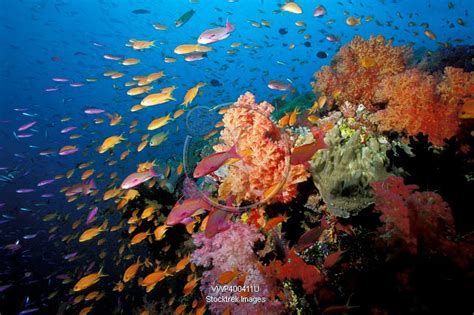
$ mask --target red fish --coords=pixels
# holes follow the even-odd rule
[[[302,163],[306,162],[311,159],[316,152],[321,149],[328,148],[324,140],[324,132],[317,133],[316,141],[310,144],[306,144],[295,148],[292,153],[290,157],[290,164],[293,165],[304,164]]]
[[[214,209],[209,215],[205,231],[205,235],[207,238],[211,238],[215,235],[226,230],[230,227],[230,217],[232,216],[232,212],[227,211],[222,209]]]
[[[217,170],[230,159],[236,158],[239,159],[242,157],[237,153],[236,144],[232,148],[225,152],[218,152],[210,155],[206,157],[200,162],[199,162],[194,171],[193,176],[195,178],[199,178],[207,175]]]
[[[318,5],[315,9],[313,15],[313,16],[318,17],[323,17],[327,12],[326,8],[322,5]]]

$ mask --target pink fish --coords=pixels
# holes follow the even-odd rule
[[[194,171],[193,176],[195,178],[199,178],[207,175],[217,170],[225,163],[232,158],[236,158],[240,159],[241,157],[237,152],[236,145],[235,145],[226,152],[220,152],[214,153],[206,157],[198,163]]]
[[[197,212],[202,209],[209,211],[212,209],[210,204],[201,197],[191,198],[184,200],[181,204],[177,202],[170,212],[166,220],[165,225],[175,225],[180,223],[184,223],[186,219],[187,219]]]
[[[109,54],[105,54],[103,57],[108,60],[115,60],[115,61],[123,59],[123,56],[116,56]]]
[[[59,88],[55,88],[49,87],[51,88],[46,88],[45,91],[48,92],[57,91],[58,89]]]
[[[208,55],[205,53],[192,53],[185,56],[185,61],[192,62],[192,61],[196,61],[204,59]]]
[[[75,147],[72,148],[63,150],[60,150],[59,155],[63,156],[68,155],[75,153],[79,151],[79,148]]]
[[[84,111],[84,113],[89,114],[99,114],[105,112],[105,110],[97,108],[86,108]]]
[[[227,19],[226,26],[224,27],[210,29],[205,31],[199,36],[198,41],[199,44],[208,44],[216,42],[222,40],[226,39],[230,34],[235,29],[233,24],[231,24]]]
[[[79,194],[87,195],[89,194],[97,188],[95,183],[93,179],[88,182],[77,184],[72,186],[65,191],[65,195],[68,197],[73,196]]]
[[[70,83],[69,85],[72,87],[80,87],[84,85],[84,83],[77,82],[75,83]]]
[[[291,88],[291,84],[287,84],[283,82],[276,80],[272,80],[270,81],[269,81],[268,85],[267,85],[270,89],[282,91],[286,91],[290,89]]]
[[[56,82],[68,82],[69,80],[69,79],[61,77],[53,77],[52,80]]]
[[[16,190],[17,193],[28,193],[36,191],[34,190],[36,189],[27,188],[24,188]]]
[[[86,224],[88,224],[92,223],[96,216],[98,212],[98,207],[94,207],[89,213],[87,217]]]
[[[205,235],[207,238],[211,238],[215,235],[226,230],[230,227],[230,218],[232,215],[232,213],[221,209],[214,209],[209,215],[205,231]]]
[[[17,134],[16,137],[19,138],[28,138],[33,136],[33,134],[29,133],[25,133],[21,134]]]
[[[318,5],[315,9],[313,15],[313,16],[318,17],[323,17],[327,12],[326,8],[322,5]]]
[[[334,35],[327,35],[326,38],[327,41],[332,42],[339,42],[340,40],[340,38]]]
[[[310,160],[313,156],[318,150],[327,148],[327,146],[325,142],[324,141],[324,133],[321,133],[321,138],[316,139],[316,142],[310,144],[306,144],[295,148],[292,153],[290,157],[290,163],[291,165],[295,165],[302,164]]]
[[[155,172],[155,171],[152,167],[150,170],[142,172],[136,172],[131,174],[122,182],[121,187],[123,189],[129,189],[139,185],[149,180],[154,177],[159,176],[159,174]]]
[[[73,126],[69,126],[71,127],[67,127],[61,130],[61,133],[67,133],[73,130],[77,129],[77,127]]]
[[[55,181],[55,179],[48,179],[40,181],[37,185],[38,187],[42,186],[47,185]]]
[[[23,125],[18,128],[18,131],[23,131],[28,129],[35,125],[37,122],[35,121],[33,121],[29,123]]]

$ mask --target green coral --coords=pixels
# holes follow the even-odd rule
[[[347,127],[347,121],[338,124],[344,128],[333,128],[327,133],[325,138],[328,148],[320,151],[315,154],[311,162],[311,171],[313,180],[328,208],[331,213],[339,217],[347,218],[357,214],[373,202],[372,190],[369,184],[373,181],[383,180],[391,174],[387,170],[389,163],[386,153],[390,148],[389,143],[382,143],[376,137],[365,135],[361,138],[361,131]],[[364,137],[368,140],[363,141]]]

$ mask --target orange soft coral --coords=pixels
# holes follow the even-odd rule
[[[231,194],[235,197],[237,202],[257,202],[264,201],[272,187],[279,188],[278,183],[284,183],[279,191],[275,190],[271,201],[289,202],[297,194],[296,187],[297,183],[304,181],[308,178],[309,174],[303,165],[289,165],[289,150],[288,143],[285,137],[270,119],[270,115],[274,108],[271,104],[264,102],[257,104],[254,95],[248,92],[239,97],[237,102],[226,111],[223,120],[225,129],[221,131],[220,137],[221,143],[214,146],[216,152],[226,151],[237,142],[238,150],[243,158],[229,166],[228,173],[219,188],[219,197],[224,199]]]
[[[462,69],[446,68],[442,80],[417,69],[411,69],[399,74],[385,78],[380,84],[376,97],[377,101],[388,103],[386,109],[380,111],[375,114],[375,120],[378,124],[381,131],[394,130],[400,132],[405,132],[413,136],[420,132],[429,136],[429,140],[436,146],[444,146],[444,139],[456,135],[459,129],[458,112],[463,99],[473,94],[473,73],[464,73]]]
[[[314,93],[321,93],[327,96],[329,104],[332,105],[335,99],[342,100],[341,105],[345,100],[355,104],[363,103],[369,110],[375,110],[373,97],[377,86],[381,79],[388,75],[392,75],[404,71],[407,59],[411,52],[410,48],[405,46],[397,47],[393,47],[390,41],[385,41],[382,36],[371,36],[367,41],[359,36],[355,36],[350,43],[342,47],[337,54],[331,66],[324,66],[315,74],[316,82],[312,82]]]

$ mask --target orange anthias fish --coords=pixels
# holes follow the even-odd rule
[[[182,104],[180,105],[188,106],[193,101],[196,96],[198,92],[201,87],[205,86],[205,83],[199,82],[197,85],[187,91],[184,97],[184,100]]]
[[[287,3],[281,7],[282,12],[283,11],[290,12],[296,14],[301,14],[302,12],[302,10],[300,6],[294,2],[289,2]]]
[[[241,156],[237,152],[237,146],[235,145],[227,151],[214,153],[206,157],[198,163],[194,171],[193,176],[195,178],[199,178],[207,175],[219,169],[223,165],[230,159],[241,159]]]
[[[142,264],[141,262],[140,264],[139,257],[136,262],[128,267],[125,271],[123,277],[123,282],[125,283],[133,279],[136,275],[138,271]]]
[[[90,274],[86,276],[85,276],[79,280],[73,288],[74,292],[78,292],[88,288],[99,281],[101,277],[103,277],[106,275],[102,274],[102,269],[97,273]]]

